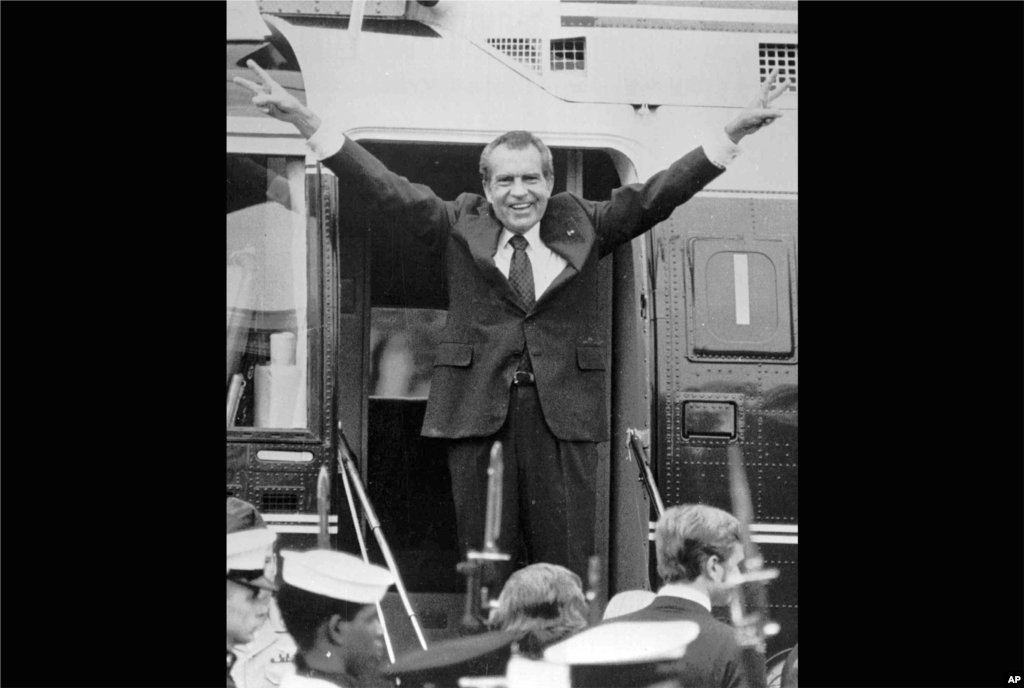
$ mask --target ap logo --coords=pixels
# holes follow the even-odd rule
[[[1010,676],[1008,682],[1008,683],[1019,684],[1021,680],[1021,676],[1017,675],[1019,676]]]

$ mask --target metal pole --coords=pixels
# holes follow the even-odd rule
[[[365,562],[370,563],[367,550],[363,536],[359,525],[359,521],[347,474],[343,470],[341,474],[346,494],[352,520],[363,558]],[[391,663],[395,664],[395,656],[390,637],[387,628],[384,614],[379,601],[376,604],[378,615],[378,619],[384,633],[385,642],[389,658]]]
[[[395,560],[382,532],[379,520],[365,491],[357,469],[346,446],[346,442],[342,436],[339,442],[339,455],[344,468],[347,472],[363,507],[364,513],[375,536],[388,566],[395,578],[395,583],[402,601],[422,648],[426,651],[427,645],[408,596]]]
[[[628,443],[635,455],[641,471],[640,477],[648,491],[654,505],[656,513],[656,519],[659,518],[665,509],[660,493],[656,485],[653,473],[648,462],[647,456],[636,430],[630,428],[627,432],[629,437]]]

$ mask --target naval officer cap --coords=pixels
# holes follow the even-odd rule
[[[276,561],[273,554],[272,546],[276,538],[276,534],[268,529],[259,512],[251,504],[233,497],[227,499],[227,574],[229,579],[236,579],[254,586],[270,590],[277,590],[273,581],[276,575]]]
[[[385,568],[367,563],[357,557],[345,553],[329,550],[311,550],[306,552],[282,551],[284,562],[282,576],[285,583],[321,596],[362,604],[370,604],[378,602],[383,598],[387,590],[395,581],[393,574]]]

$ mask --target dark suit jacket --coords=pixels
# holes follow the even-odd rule
[[[695,622],[700,626],[700,632],[696,639],[687,646],[678,680],[685,688],[735,688],[765,684],[765,661],[763,655],[758,654],[755,663],[760,675],[753,680],[748,676],[746,666],[735,638],[734,628],[714,618],[711,613],[698,603],[680,597],[657,596],[649,606],[632,613],[611,619],[605,623],[612,624],[624,621],[674,621],[687,620]]]
[[[597,442],[609,440],[609,411],[605,402],[610,345],[600,327],[598,289],[598,260],[658,223],[723,171],[707,160],[702,148],[697,148],[644,184],[627,185],[616,190],[608,202],[591,202],[569,192],[551,196],[540,227],[541,239],[568,264],[528,313],[493,260],[502,228],[484,197],[466,192],[453,201],[442,201],[430,189],[394,174],[357,143],[347,139],[340,151],[322,162],[338,176],[343,200],[359,204],[361,211],[402,223],[421,241],[424,249],[445,260],[450,299],[447,323],[436,353],[431,390],[422,431],[424,436],[454,438],[492,436],[506,421],[510,383],[526,345],[529,349],[543,414],[553,434],[561,440]]]

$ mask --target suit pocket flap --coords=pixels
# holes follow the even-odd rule
[[[473,347],[471,344],[452,343],[440,343],[435,353],[434,366],[444,366],[467,367],[472,363]]]
[[[588,346],[577,346],[577,355],[579,368],[583,370],[602,370],[606,369],[605,354],[603,348]]]

